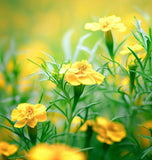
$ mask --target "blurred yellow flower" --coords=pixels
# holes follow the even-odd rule
[[[102,18],[101,19],[100,17],[98,22],[88,23],[85,24],[85,29],[88,30],[96,31],[100,30],[104,32],[106,32],[113,29],[121,32],[124,32],[126,29],[125,25],[121,22],[121,18],[119,17],[117,17],[114,15],[106,17]]]
[[[75,62],[75,63],[71,65],[71,66],[65,74],[65,80],[72,85],[75,86],[82,84],[85,85],[91,85],[96,84],[100,85],[103,81],[104,80],[104,76],[101,74],[92,69],[92,65],[87,62],[86,60],[82,60],[82,61]]]
[[[122,51],[120,51],[121,56],[122,55],[126,55],[131,53],[131,51],[127,48],[129,47],[132,51],[136,52],[135,53],[140,51],[144,49],[143,48],[141,45],[137,44],[127,44],[123,46]]]
[[[73,120],[72,121],[70,131],[72,133],[76,132],[77,130],[81,124],[82,121],[83,123],[83,119],[79,118],[81,117],[75,116]]]
[[[0,88],[4,88],[6,83],[5,78],[4,80],[4,76],[1,72],[0,74]]]
[[[96,119],[96,123],[93,128],[94,131],[97,132],[97,138],[100,142],[109,144],[110,145],[114,143],[115,142],[119,142],[124,138],[126,137],[126,132],[124,126],[120,123],[116,122],[112,122],[109,120],[105,118],[101,117],[97,117]]]
[[[26,103],[22,103],[17,106],[17,109],[14,109],[11,114],[11,120],[14,121],[19,121],[17,122],[16,122],[14,126],[18,128],[22,128],[23,127],[27,124],[29,127],[34,128],[37,124],[37,122],[42,122],[47,120],[47,118],[46,107],[44,105],[40,104],[36,104],[36,105]]]
[[[56,112],[50,112],[48,113],[48,117],[51,121],[51,123],[53,123],[56,127],[57,132],[63,132],[65,124],[66,118],[63,114]]]
[[[31,149],[28,154],[27,157],[28,160],[85,160],[85,157],[83,153],[79,152],[78,153],[78,149],[75,149],[65,145],[61,144],[55,144],[51,145],[47,144],[40,144],[36,146]]]
[[[0,141],[0,155],[3,155],[7,157],[15,153],[18,149],[18,147],[16,145],[10,144],[6,142],[2,141],[1,143]]]
[[[94,120],[90,120],[92,119],[88,120],[83,124],[79,130],[84,132],[85,130],[86,132],[89,126],[92,127],[96,124],[95,123]]]
[[[152,120],[147,120],[149,121],[146,121],[139,126],[139,134],[141,135],[145,135],[151,137],[151,134],[149,130],[150,128],[152,131]],[[150,140],[146,138],[139,136],[138,136],[140,139],[140,143],[143,149],[144,148],[148,148],[151,144]]]

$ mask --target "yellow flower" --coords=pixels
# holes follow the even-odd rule
[[[75,86],[82,84],[85,85],[91,85],[96,84],[100,85],[103,81],[104,80],[104,76],[101,74],[92,69],[92,65],[87,62],[86,60],[82,60],[82,61],[75,62],[75,63],[71,65],[71,66],[65,74],[65,80],[72,85]]]
[[[81,117],[75,116],[73,120],[72,121],[70,131],[72,133],[76,132],[77,130],[81,124],[82,121],[83,123],[83,119],[79,118]]]
[[[12,144],[12,145],[6,142],[2,142],[4,141],[0,142],[0,155],[3,155],[8,157],[9,156],[15,153],[18,149],[18,147],[17,146]]]
[[[5,87],[6,83],[4,76],[1,72],[0,74],[0,89]]]
[[[15,123],[15,127],[20,128],[24,127],[27,124],[29,127],[34,128],[37,124],[37,122],[42,122],[47,120],[46,107],[44,106],[45,105],[39,104],[34,105],[26,103],[22,103],[17,106],[17,109],[15,109],[12,111],[11,118],[12,121],[19,121]]]
[[[96,31],[101,30],[104,32],[106,32],[113,29],[121,32],[125,31],[126,29],[125,25],[122,23],[121,22],[121,18],[119,17],[117,17],[114,15],[106,17],[103,18],[100,18],[98,22],[88,23],[85,24],[85,29],[88,30]]]
[[[126,137],[126,132],[124,126],[120,123],[116,122],[112,122],[109,120],[105,118],[101,117],[97,117],[96,122],[96,126],[95,124],[93,128],[96,133],[97,131],[97,138],[100,142],[109,144],[110,145],[114,143],[115,142],[119,142],[124,138]]]
[[[62,67],[59,72],[61,75],[65,73],[71,66],[71,64],[63,64]]]
[[[82,132],[87,131],[88,127],[89,126],[93,127],[95,124],[94,120],[88,120],[81,126],[80,131],[84,131]]]
[[[85,160],[85,157],[83,153],[79,152],[78,151],[78,150],[62,144],[55,144],[51,145],[47,144],[40,144],[36,146],[30,150],[28,155],[27,156],[28,160]]]
[[[151,134],[149,130],[147,129],[151,129],[152,131],[152,120],[149,120],[143,123],[139,126],[139,134],[141,135],[145,135],[151,137]],[[142,148],[148,148],[151,144],[150,140],[146,138],[139,136],[138,136],[140,140],[140,145],[141,143]]]
[[[134,43],[130,44],[127,44],[123,46],[122,51],[120,51],[121,56],[122,55],[126,55],[131,53],[131,51],[127,48],[129,47],[132,51],[136,52],[135,53],[140,51],[144,49],[143,48],[142,46],[138,44],[132,44]]]

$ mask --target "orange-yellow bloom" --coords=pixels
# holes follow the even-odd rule
[[[101,74],[92,69],[92,65],[87,62],[86,60],[82,60],[82,61],[75,62],[75,63],[71,65],[71,66],[67,71],[65,74],[65,80],[69,83],[74,86],[77,86],[81,84],[84,85],[91,85],[96,84],[100,85],[103,81],[104,80],[104,76]],[[61,69],[62,71],[62,68]]]
[[[44,105],[40,104],[36,104],[36,105],[26,103],[22,103],[17,106],[17,109],[15,109],[12,111],[11,118],[12,121],[18,121],[15,123],[15,127],[20,128],[24,127],[27,124],[29,127],[34,128],[37,124],[37,122],[42,122],[47,120],[46,107]]]
[[[106,17],[103,18],[100,18],[98,22],[88,23],[85,24],[85,29],[88,30],[96,31],[100,30],[104,32],[106,32],[113,29],[121,32],[125,31],[126,29],[125,25],[121,22],[121,18],[119,17],[117,17],[114,15]]]
[[[7,157],[14,154],[18,149],[18,147],[16,145],[7,143],[8,142],[2,142],[4,141],[0,142],[0,155],[3,155]]]
[[[85,157],[83,153],[79,152],[78,151],[78,150],[62,144],[55,144],[51,145],[47,144],[40,144],[36,146],[30,150],[28,155],[27,156],[28,160],[85,160]]]
[[[142,135],[148,136],[151,137],[151,133],[150,130],[152,130],[152,120],[147,120],[149,121],[146,121],[139,126],[139,134]],[[148,148],[151,144],[150,140],[146,138],[139,136],[138,137],[140,141],[141,147],[144,148]]]
[[[115,142],[119,142],[124,138],[126,137],[126,132],[124,126],[120,123],[116,122],[112,122],[109,120],[105,118],[101,117],[97,117],[96,121],[96,125],[93,128],[96,133],[97,131],[97,138],[100,142],[109,144],[110,145],[114,143]]]

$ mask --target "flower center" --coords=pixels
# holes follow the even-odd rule
[[[103,25],[103,29],[104,28],[108,27],[109,23],[107,22]]]
[[[86,70],[87,69],[87,65],[85,64],[80,63],[78,66],[78,70],[81,72]]]
[[[30,105],[26,110],[26,115],[29,119],[33,114],[34,112],[32,107]]]

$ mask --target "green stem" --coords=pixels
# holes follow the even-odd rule
[[[84,85],[80,85],[78,86],[74,86],[73,90],[74,88],[74,99],[73,104],[72,106],[70,102],[70,106],[69,111],[68,126],[68,131],[66,143],[69,144],[70,132],[71,125],[73,118],[73,114],[74,112],[80,97],[83,92],[85,86]]]
[[[35,145],[36,145],[37,133],[37,125],[33,128],[32,128],[28,126],[28,133],[32,144]]]

